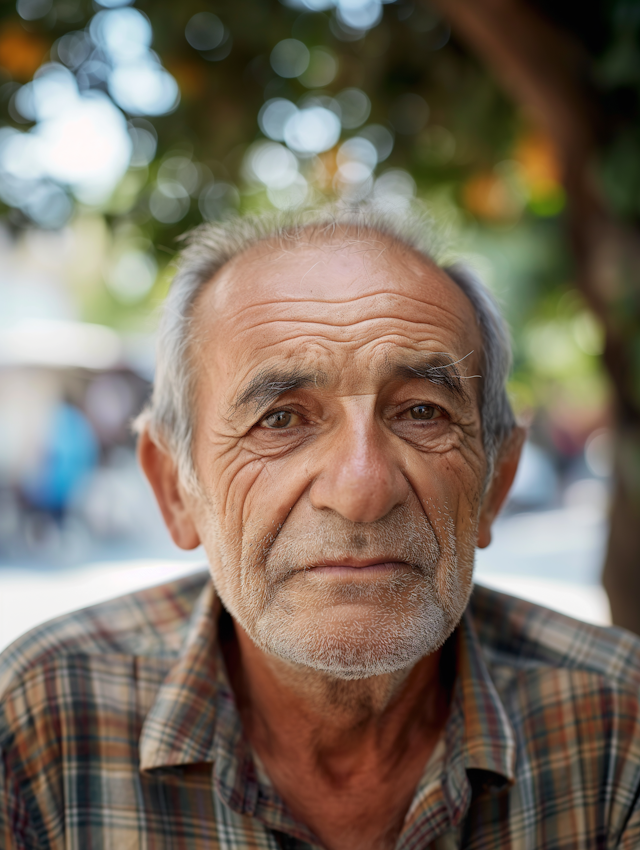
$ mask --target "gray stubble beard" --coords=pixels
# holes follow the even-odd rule
[[[409,669],[421,658],[438,650],[456,627],[467,604],[472,587],[474,545],[469,541],[456,541],[454,522],[448,513],[440,509],[441,526],[438,538],[426,514],[402,505],[381,520],[366,525],[351,523],[334,514],[325,516],[318,527],[297,535],[284,523],[279,529],[257,536],[239,557],[232,558],[220,535],[218,551],[224,572],[235,567],[241,574],[239,593],[217,583],[217,590],[226,608],[260,648],[291,664],[344,680],[358,680]],[[304,567],[339,559],[348,554],[364,558],[393,555],[393,560],[406,562],[413,568],[376,583],[325,587],[320,593],[313,587],[313,611],[327,611],[325,623],[322,616],[299,616],[305,606]],[[372,611],[347,623],[334,615],[334,606],[360,603],[370,606]]]

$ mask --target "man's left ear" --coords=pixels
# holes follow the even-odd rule
[[[513,482],[517,469],[522,449],[526,436],[526,429],[516,426],[503,445],[496,459],[493,475],[483,499],[479,520],[477,546],[483,549],[491,543],[491,527],[505,500]]]

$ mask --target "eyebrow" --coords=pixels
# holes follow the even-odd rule
[[[261,370],[241,389],[238,396],[229,409],[229,417],[251,406],[256,415],[286,393],[311,386],[316,387],[326,384],[328,378],[324,372],[304,372],[293,369],[274,369]],[[465,401],[468,397],[463,381],[468,377],[482,377],[478,375],[462,376],[457,364],[471,355],[472,351],[456,361],[449,353],[441,352],[420,354],[408,360],[392,362],[383,370],[392,379],[401,379],[408,380],[423,379],[443,388]]]
[[[469,397],[463,382],[468,378],[480,378],[480,375],[464,376],[457,365],[471,355],[474,351],[471,351],[463,357],[456,360],[449,354],[445,352],[438,352],[422,354],[409,360],[395,362],[390,364],[388,368],[392,378],[413,380],[422,379],[442,387],[453,395],[465,400]]]
[[[296,370],[267,369],[261,371],[253,377],[241,391],[230,409],[230,413],[235,413],[252,405],[256,414],[287,392],[312,386],[322,385],[326,380],[324,373],[300,372]]]

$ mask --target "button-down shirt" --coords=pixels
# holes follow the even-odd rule
[[[250,850],[317,848],[317,840],[292,814],[269,781],[247,743],[222,658],[217,626],[221,608],[205,572],[68,615],[29,633],[8,649],[0,659],[0,847],[4,850]],[[480,850],[565,850],[640,847],[640,641],[624,631],[586,625],[520,600],[478,587],[453,638],[451,661],[455,678],[447,724],[418,784],[397,843],[398,850],[473,848]]]

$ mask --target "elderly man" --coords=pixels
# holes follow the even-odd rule
[[[182,850],[260,848],[325,848],[331,850],[446,848],[561,850],[640,847],[640,650],[633,636],[584,625],[519,600],[472,586],[474,549],[489,545],[491,525],[513,480],[522,441],[504,390],[509,361],[506,333],[487,291],[462,270],[440,268],[410,235],[367,211],[280,227],[261,219],[229,222],[199,231],[182,259],[164,315],[154,398],[140,424],[139,456],[174,541],[184,549],[204,544],[212,581],[206,573],[91,608],[37,629],[8,649],[0,669],[0,843],[3,848],[138,848]]]

